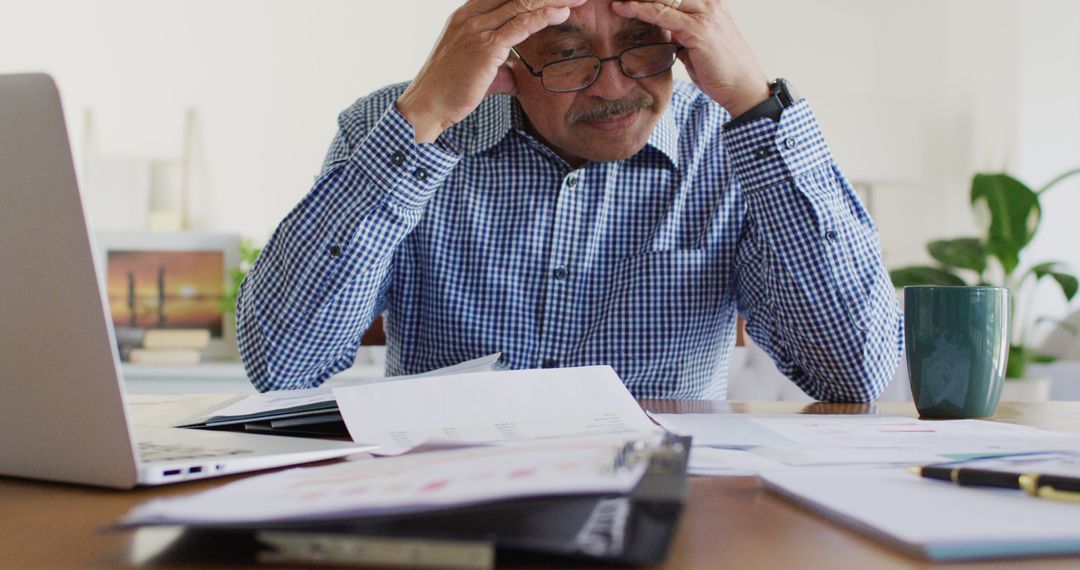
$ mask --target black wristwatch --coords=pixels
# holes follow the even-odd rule
[[[730,130],[749,123],[760,118],[767,117],[776,122],[780,120],[783,110],[797,103],[802,100],[788,81],[782,78],[778,78],[769,83],[771,97],[767,99],[725,124],[723,130]]]

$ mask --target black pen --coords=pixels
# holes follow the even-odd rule
[[[928,465],[908,467],[908,471],[922,477],[951,482],[963,486],[974,486],[1016,489],[1022,489],[1034,496],[1043,498],[1075,502],[1080,502],[1080,478],[1072,477],[1031,473],[1017,473],[971,468]]]

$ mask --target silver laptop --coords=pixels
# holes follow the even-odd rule
[[[77,185],[58,90],[50,77],[42,74],[0,75],[0,475],[6,475],[121,488],[174,482],[339,457],[374,448],[356,443],[225,432],[131,426],[125,407],[125,397],[107,299],[99,283],[91,237]]]

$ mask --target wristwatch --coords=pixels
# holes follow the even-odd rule
[[[730,130],[749,123],[760,118],[767,117],[776,122],[780,120],[783,110],[794,105],[802,100],[788,81],[783,78],[777,78],[769,83],[770,91],[770,97],[727,123],[723,126],[723,130]]]

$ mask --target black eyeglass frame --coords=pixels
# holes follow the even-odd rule
[[[617,61],[621,72],[627,77],[633,79],[642,79],[655,76],[665,72],[673,67],[677,57],[673,57],[671,63],[665,68],[650,74],[636,77],[629,75],[623,66],[622,56],[628,52],[636,49],[666,45],[675,46],[675,56],[685,47],[675,42],[655,42],[629,47],[616,55],[604,58],[596,55],[585,55],[558,60],[544,65],[539,70],[535,69],[512,46],[511,51],[525,66],[528,72],[535,77],[540,78],[542,87],[548,91],[558,93],[570,93],[585,90],[595,83],[599,76],[603,64],[610,61]],[[596,70],[591,80],[581,87],[568,90],[557,90],[548,88],[543,79],[543,71],[552,66],[578,60],[590,59],[597,60]]]

